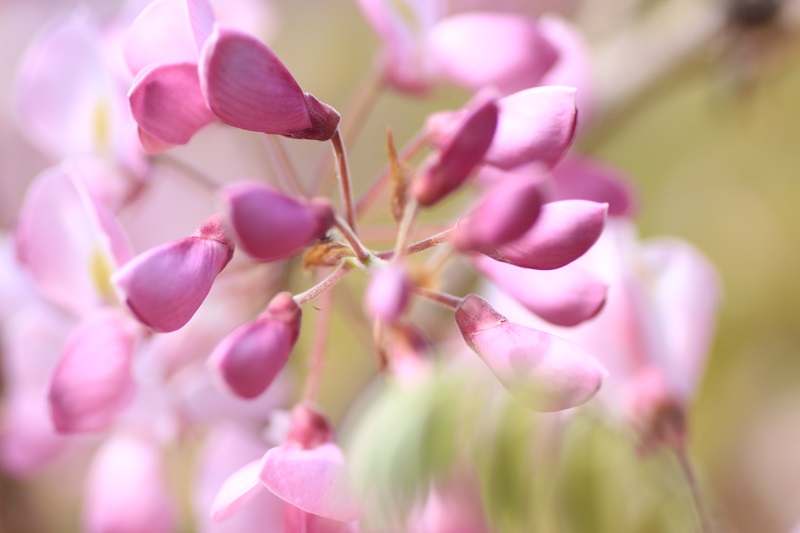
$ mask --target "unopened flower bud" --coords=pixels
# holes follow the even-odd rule
[[[607,372],[595,358],[577,346],[563,339],[538,330],[509,322],[485,301],[476,295],[467,295],[457,309],[455,318],[463,337],[467,343],[487,365],[506,389],[524,404],[536,411],[555,411],[567,409],[584,403],[594,396]]]
[[[258,318],[236,329],[220,342],[209,357],[208,363],[214,372],[219,375],[224,386],[238,396],[245,398],[255,398],[265,391],[285,365],[299,335],[301,316],[301,309],[287,291],[276,295]]]
[[[333,208],[327,200],[320,198],[307,202],[295,199],[267,186],[258,184],[243,183],[225,187],[224,192],[229,208],[229,217],[238,243],[247,254],[261,261],[274,261],[288,258],[298,253],[326,234],[334,222]]]
[[[411,290],[411,286],[403,266],[398,264],[390,264],[375,272],[370,280],[366,294],[366,306],[371,315],[387,323],[394,323],[401,317],[408,307]]]
[[[194,235],[152,249],[136,257],[121,267],[112,278],[126,304],[138,320],[155,331],[168,332],[180,329],[192,318],[208,294],[216,277],[229,262],[233,253],[234,245],[223,229],[220,216],[216,215],[206,220]]]

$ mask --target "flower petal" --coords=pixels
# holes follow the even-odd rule
[[[154,65],[141,71],[135,80],[128,96],[132,114],[142,131],[149,135],[145,139],[153,138],[163,144],[181,145],[188,143],[195,133],[215,119],[209,110],[201,93],[196,64],[190,63],[175,63],[173,64]],[[145,148],[151,151],[158,146],[151,142],[143,142]]]
[[[222,521],[232,516],[257,495],[263,489],[259,477],[261,466],[261,460],[259,459],[246,464],[238,469],[224,481],[211,506],[211,518],[215,521]]]
[[[638,202],[634,185],[622,173],[590,158],[572,156],[567,158],[554,167],[551,172],[555,185],[556,199],[582,199],[609,204],[608,214],[614,216],[623,216],[632,217],[636,214]]]
[[[346,522],[357,520],[360,514],[360,506],[352,495],[344,457],[338,446],[331,442],[312,449],[302,449],[285,446],[281,446],[270,449],[263,458],[260,478],[269,490],[290,504],[304,511],[337,521]]]
[[[230,125],[247,130],[276,134],[281,134],[310,128],[312,125],[304,93],[291,74],[269,48],[256,38],[238,31],[217,26],[206,43],[201,54],[200,75],[203,92],[208,106],[219,119]]]

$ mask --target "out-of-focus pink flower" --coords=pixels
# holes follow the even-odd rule
[[[254,398],[265,391],[285,365],[299,335],[301,316],[301,310],[289,292],[281,292],[272,299],[262,314],[253,321],[238,328],[224,338],[214,350],[208,360],[209,367],[220,377],[222,383],[226,389],[243,398]]]
[[[165,332],[174,331],[182,327],[190,320],[207,296],[216,277],[231,259],[233,252],[233,243],[223,230],[219,216],[213,216],[204,222],[194,235],[150,250],[129,261],[114,274],[113,281],[120,291],[123,300],[138,320],[155,331]]]
[[[298,200],[281,193],[265,185],[244,183],[227,186],[223,191],[229,208],[228,216],[238,243],[247,254],[261,261],[274,261],[291,257],[310,245],[316,240],[324,236],[333,224],[334,218],[332,205],[326,199],[315,199],[308,202]]]
[[[384,83],[398,90],[414,93],[425,92],[437,81],[446,81],[474,90],[492,86],[506,94],[536,85],[557,59],[557,51],[543,35],[535,18],[507,13],[480,12],[446,15],[442,2],[406,0],[404,7],[411,17],[404,19],[387,0],[358,0],[365,17],[381,39],[383,47],[377,68],[381,71]]]
[[[139,127],[143,147],[154,153],[175,145],[186,144],[196,132],[215,119],[241,129],[306,139],[329,140],[338,128],[339,116],[337,112],[301,89],[289,71],[266,45],[249,34],[217,24],[211,7],[207,0],[189,0],[183,5],[176,4],[174,0],[160,0],[144,10],[132,26],[126,42],[126,56],[131,67],[137,74],[129,94],[131,111]],[[174,27],[180,28],[175,34],[161,35],[155,42],[176,43],[166,52],[153,46],[151,35],[154,28],[167,32]]]
[[[405,529],[410,533],[434,532],[439,533],[491,533],[484,511],[479,485],[474,476],[470,476],[464,472],[457,472],[452,478],[433,483],[423,505],[418,505],[413,511]]]
[[[407,309],[410,299],[411,285],[403,264],[390,264],[382,267],[371,276],[366,293],[366,307],[372,316],[388,324],[395,323]]]
[[[48,391],[48,398],[53,423],[59,432],[68,433],[98,431],[107,428],[131,399],[135,389],[130,366],[136,339],[135,325],[126,317],[113,310],[103,309],[87,316],[71,334],[53,374]]]
[[[434,155],[422,167],[411,185],[410,193],[420,205],[428,207],[437,203],[460,186],[469,176],[477,165],[481,163],[492,142],[498,122],[498,107],[493,99],[486,99],[484,102],[468,107],[466,112],[458,117],[458,123],[454,125],[445,142],[439,146],[439,153]]]
[[[518,239],[534,225],[540,213],[542,201],[539,180],[533,177],[518,175],[498,183],[483,194],[480,203],[465,217],[460,219],[451,237],[451,243],[460,251],[479,248],[496,247]]]
[[[175,511],[166,483],[160,451],[154,444],[136,436],[120,435],[106,441],[95,457],[89,473],[84,511],[84,530],[90,533],[140,533],[144,532],[167,533],[174,531],[175,523]]]
[[[568,156],[551,170],[552,187],[555,200],[574,199],[582,199],[608,204],[608,215],[634,217],[638,208],[638,200],[635,188],[629,179],[622,173],[599,161],[584,156]]]
[[[526,268],[545,270],[561,268],[586,253],[601,235],[605,224],[607,205],[581,200],[565,200],[544,204],[536,222],[525,234],[513,241],[497,247],[476,248],[475,250],[497,260]]]
[[[593,357],[576,345],[553,335],[508,321],[481,298],[475,295],[468,295],[455,311],[455,318],[464,339],[493,372],[498,379],[516,398],[529,407],[538,411],[554,411],[567,409],[584,403],[595,395],[607,373],[604,367]]]

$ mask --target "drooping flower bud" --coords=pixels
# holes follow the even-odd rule
[[[49,384],[48,401],[53,422],[57,431],[64,433],[90,432],[106,429],[128,404],[135,390],[135,386],[131,375],[130,364],[135,341],[131,320],[111,310],[102,310],[89,315],[71,334]]]
[[[487,99],[466,112],[445,142],[439,146],[440,152],[427,161],[411,184],[410,193],[421,206],[432,206],[462,185],[477,165],[481,163],[492,142],[498,120],[498,107],[493,99]]]
[[[545,270],[561,268],[584,254],[599,238],[605,225],[607,205],[583,200],[566,200],[543,204],[537,221],[526,233],[514,241],[495,247],[474,247],[474,250],[500,261],[526,268]]]
[[[193,235],[152,249],[136,257],[121,267],[112,278],[126,304],[138,320],[155,331],[168,332],[180,329],[191,319],[208,294],[216,277],[232,258],[234,244],[223,229],[219,215],[214,215],[205,221]]]
[[[463,337],[467,343],[487,365],[506,389],[524,404],[536,411],[555,411],[567,409],[584,403],[594,396],[607,372],[595,358],[577,346],[565,340],[541,331],[509,322],[485,301],[476,295],[467,295],[457,309],[455,318]]]
[[[300,201],[279,192],[267,186],[258,184],[243,183],[231,185],[225,188],[224,192],[229,208],[229,218],[238,243],[247,254],[261,261],[274,261],[289,258],[310,245],[317,239],[323,237],[333,224],[334,220],[333,208],[326,199],[314,199],[309,202]]]
[[[220,342],[209,357],[208,363],[212,370],[219,375],[224,386],[238,396],[245,398],[255,398],[265,391],[285,365],[299,335],[301,316],[301,310],[289,292],[281,292],[272,299],[263,313],[256,319],[236,329]]]
[[[461,218],[451,237],[451,241],[457,250],[464,251],[476,248],[497,247],[521,237],[536,221],[541,210],[542,200],[539,190],[541,182],[536,177],[516,175],[494,185],[467,217]]]
[[[366,293],[366,307],[371,315],[386,323],[394,323],[400,318],[408,307],[411,290],[411,285],[402,264],[390,264],[380,269],[372,275]]]

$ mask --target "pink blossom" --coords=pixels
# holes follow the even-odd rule
[[[372,316],[386,323],[394,323],[401,317],[408,307],[411,293],[411,284],[402,264],[390,264],[379,268],[370,279],[366,294],[366,307]]]
[[[585,403],[596,394],[607,372],[597,360],[578,346],[563,339],[544,332],[509,322],[477,295],[468,295],[456,309],[455,318],[464,339],[493,372],[498,379],[516,398],[529,407],[538,411],[554,411],[567,409]]]

